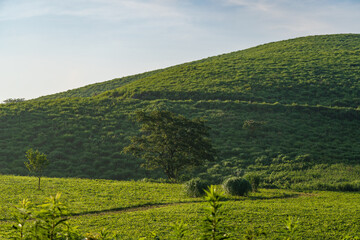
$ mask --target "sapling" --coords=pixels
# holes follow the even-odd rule
[[[26,157],[28,161],[24,162],[25,165],[28,170],[36,176],[38,177],[38,188],[40,191],[40,183],[41,179],[44,169],[48,166],[49,162],[46,155],[43,153],[41,153],[37,150],[29,149],[26,153]]]
[[[224,227],[224,226],[220,225],[221,220],[222,222],[220,207],[221,209],[222,205],[220,202],[224,197],[222,193],[220,193],[214,185],[212,185],[207,189],[209,190],[205,190],[206,195],[205,198],[210,207],[209,212],[210,214],[205,218],[203,227],[204,233],[202,237],[202,239],[206,239],[217,240],[227,239],[228,235],[223,231]]]

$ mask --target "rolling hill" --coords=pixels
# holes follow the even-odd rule
[[[357,108],[360,104],[360,65],[359,61],[360,49],[360,35],[331,35],[306,37],[267,44],[241,51],[221,55],[160,70],[145,73],[92,85],[58,94],[51,95],[39,99],[46,99],[70,97],[90,97],[102,93],[107,96],[148,100],[160,99],[179,100],[234,100],[289,104],[293,103],[315,105],[352,107]]]
[[[219,181],[226,176],[256,171],[264,177],[264,186],[329,189],[360,189],[360,94],[360,34],[341,34],[337,35],[311,36],[271,43],[248,49],[132,76],[116,79],[23,102],[0,105],[0,174],[28,174],[23,164],[25,151],[32,147],[48,154],[51,164],[46,172],[46,176],[123,179],[154,178],[163,177],[160,171],[150,172],[138,167],[141,160],[120,154],[121,150],[129,141],[128,137],[137,133],[137,127],[128,118],[137,110],[166,109],[190,118],[203,117],[211,128],[212,141],[218,152],[218,161],[198,168],[184,175],[183,180],[197,175],[212,181]],[[251,121],[261,124],[255,129],[247,128],[245,123]]]

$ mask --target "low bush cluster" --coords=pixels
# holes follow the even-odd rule
[[[243,178],[239,177],[232,177],[225,180],[222,185],[225,192],[226,193],[231,195],[240,196],[244,196],[246,195],[252,190],[251,185],[249,181]]]
[[[199,178],[194,178],[185,183],[184,186],[185,192],[187,196],[192,197],[200,197],[204,195],[205,195],[205,191],[208,187],[209,185],[206,181],[202,180]]]

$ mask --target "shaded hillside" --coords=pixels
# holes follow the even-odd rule
[[[137,110],[167,109],[191,118],[196,117],[204,117],[211,128],[211,134],[214,145],[218,152],[218,161],[196,170],[192,174],[210,174],[215,179],[241,171],[257,162],[259,166],[277,166],[283,171],[281,164],[293,162],[298,156],[311,155],[311,163],[303,166],[299,170],[319,164],[333,164],[340,163],[348,165],[358,164],[360,153],[360,112],[356,110],[274,104],[250,104],[246,102],[230,101],[181,101],[157,100],[151,101],[108,99],[99,100],[85,99],[66,99],[37,102],[26,102],[21,104],[3,105],[0,109],[1,122],[0,133],[0,172],[10,174],[28,174],[23,164],[25,151],[31,147],[47,153],[51,163],[45,175],[52,176],[65,176],[95,178],[125,179],[164,176],[157,172],[148,172],[139,168],[140,161],[120,153],[123,147],[130,142],[128,137],[136,133],[136,128],[129,119],[132,113]],[[254,130],[242,128],[246,120],[262,121],[264,125]],[[280,155],[286,156],[285,162],[277,159]],[[289,170],[296,170],[297,165],[291,166]]]
[[[317,187],[320,180],[331,184],[323,189],[343,189],[343,183],[352,184],[350,189],[356,189],[360,175],[359,161],[360,157],[360,128],[359,89],[360,35],[332,35],[301,38],[267,44],[254,48],[210,58],[165,69],[100,83],[30,101],[0,105],[0,173],[26,175],[27,171],[23,163],[25,151],[31,147],[48,154],[50,163],[46,176],[126,179],[153,178],[164,177],[160,172],[150,172],[138,167],[142,161],[120,153],[122,148],[129,143],[129,136],[137,134],[137,127],[129,119],[136,110],[166,109],[190,118],[203,117],[211,128],[211,136],[218,155],[218,160],[187,172],[183,177],[201,176],[212,181],[219,181],[226,176],[256,171],[264,175],[264,186],[292,186],[303,189],[303,183],[314,181],[307,188]]]

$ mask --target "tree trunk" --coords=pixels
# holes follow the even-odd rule
[[[166,164],[168,165],[164,167],[164,171],[166,176],[167,176],[169,180],[174,181],[176,181],[176,177],[177,177],[173,168],[168,164]]]
[[[40,188],[40,181],[41,177],[39,175],[38,180],[38,190],[42,190]]]

